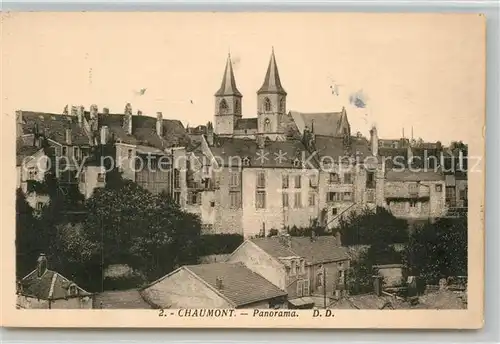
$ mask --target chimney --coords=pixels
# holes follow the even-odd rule
[[[340,231],[337,231],[335,234],[336,242],[338,246],[342,246],[341,235]]]
[[[23,126],[22,128],[23,120],[22,110],[17,110],[16,113],[16,135],[17,137],[21,137],[23,133]]]
[[[163,119],[162,112],[157,112],[156,128],[156,132],[158,136],[162,137],[163,135]]]
[[[36,268],[38,277],[42,277],[43,275],[47,270],[47,259],[45,255],[42,252],[37,260],[37,266]]]
[[[71,106],[71,108],[70,115],[73,116],[77,117],[78,112],[78,108],[75,106]]]
[[[97,119],[98,115],[98,106],[96,104],[92,104],[90,108],[90,118],[93,119]]]
[[[109,130],[108,126],[102,126],[101,129],[100,135],[101,145],[106,145],[109,139]]]
[[[223,283],[222,278],[218,277],[216,279],[216,286],[217,290],[222,290],[223,288]]]
[[[381,296],[382,294],[382,280],[381,276],[377,275],[374,275],[373,278],[374,294],[377,296]]]
[[[65,115],[69,115],[69,105],[65,105],[64,110],[63,108],[63,113],[61,114]]]
[[[85,109],[82,105],[78,107],[77,111],[78,123],[81,125],[83,122],[84,113]]]
[[[137,116],[142,116],[142,111],[141,110],[137,110]]]
[[[67,145],[72,145],[72,133],[71,128],[66,128],[65,133],[65,141]]]
[[[102,109],[103,116],[104,115],[109,115],[109,108],[105,107]]]
[[[374,125],[370,131],[370,139],[371,151],[373,156],[378,156],[378,141],[379,141],[376,127]]]
[[[410,145],[408,145],[407,148],[407,157],[408,167],[412,166],[413,154],[412,149]],[[426,163],[425,161],[424,163]]]
[[[130,103],[127,103],[125,107],[124,114],[124,118],[123,127],[126,132],[128,135],[132,135],[132,128],[133,130],[132,121],[132,107]]]
[[[282,245],[288,248],[291,248],[291,237],[288,233],[284,233],[284,234],[279,235],[279,240]]]
[[[213,146],[214,144],[214,135],[213,126],[211,122],[208,122],[206,128],[206,139],[209,146]]]

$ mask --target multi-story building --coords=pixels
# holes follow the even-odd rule
[[[288,235],[277,235],[279,236],[256,238],[247,240],[234,251],[227,261],[233,263],[241,262],[249,269],[262,276],[281,289],[287,291],[289,306],[293,308],[310,308],[314,306],[325,307],[334,299],[340,297],[345,294],[345,273],[349,267],[350,259],[345,248],[341,246],[340,238],[332,236],[312,237],[292,237]]]

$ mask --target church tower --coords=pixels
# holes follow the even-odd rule
[[[237,88],[233,71],[230,54],[228,56],[225,69],[220,89],[215,94],[215,110],[214,133],[220,135],[233,135],[235,124],[242,116],[242,95]]]
[[[257,97],[258,129],[258,133],[273,140],[283,140],[285,136],[284,128],[282,126],[283,117],[286,115],[286,98],[287,94],[281,84],[275,56],[273,48],[266,75],[263,84],[257,93]]]

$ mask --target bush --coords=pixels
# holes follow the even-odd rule
[[[242,244],[244,240],[242,235],[238,234],[213,234],[211,235],[201,235],[198,247],[198,256],[203,256],[215,254],[228,254],[233,252],[236,248]]]

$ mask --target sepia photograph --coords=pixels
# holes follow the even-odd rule
[[[2,240],[4,299],[3,311],[13,315],[11,323],[24,326],[171,326],[203,327],[213,321],[220,327],[335,327],[406,326],[481,327],[483,306],[484,224],[485,20],[480,14],[439,14],[254,13],[73,13],[3,13],[2,81],[4,156],[12,157],[1,203],[5,218]],[[47,311],[42,318],[31,310]]]

